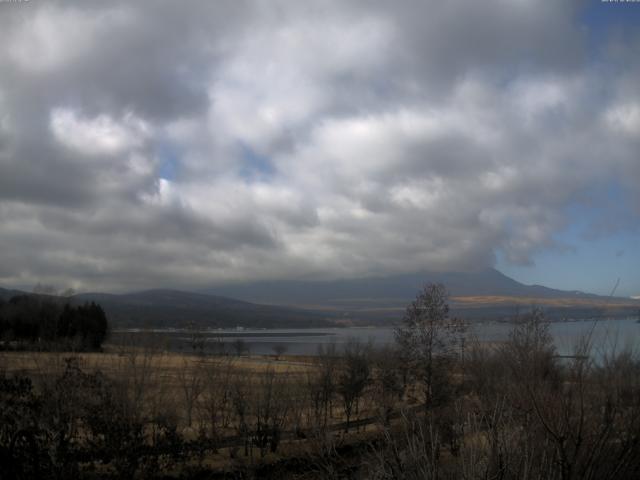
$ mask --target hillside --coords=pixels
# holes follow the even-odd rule
[[[7,300],[12,297],[18,295],[25,294],[26,292],[14,289],[10,289],[0,288],[0,299]]]
[[[582,318],[600,316],[636,316],[640,310],[640,301],[628,298],[606,297],[574,291],[563,291],[536,285],[525,285],[510,278],[493,268],[469,273],[456,272],[438,273],[425,272],[374,278],[346,279],[331,281],[278,281],[222,286],[199,293],[164,289],[157,289],[125,294],[87,293],[76,295],[71,299],[73,303],[96,302],[102,305],[113,325],[120,327],[182,327],[192,324],[207,328],[233,328],[237,326],[260,328],[287,328],[324,327],[339,324],[393,324],[401,318],[405,308],[424,284],[430,282],[443,283],[450,292],[452,314],[469,320],[508,319],[535,306],[542,307],[551,319]],[[0,289],[0,297],[8,298],[24,291]]]
[[[220,286],[206,290],[208,292],[260,303],[271,304],[304,305],[323,303],[342,303],[366,301],[396,301],[404,304],[414,298],[421,285],[431,282],[444,284],[452,296],[506,296],[540,298],[598,298],[598,296],[574,291],[563,291],[536,285],[524,285],[494,269],[487,269],[475,272],[422,272],[382,277],[374,277],[325,281],[282,281],[260,282],[236,285]]]
[[[202,327],[219,328],[230,328],[238,326],[257,328],[311,327],[330,326],[331,322],[326,319],[327,315],[294,308],[268,305],[261,305],[225,297],[174,290],[162,290],[158,289],[119,295],[96,293],[80,294],[73,297],[74,302],[94,301],[102,305],[112,322],[116,325],[174,327],[186,326],[192,323]]]
[[[161,290],[157,289],[126,294],[88,293],[75,295],[70,298],[71,304],[79,304],[94,301],[103,307],[112,326],[119,327],[184,327],[193,324],[203,328],[233,328],[239,326],[256,328],[317,327],[331,326],[330,315],[293,308],[268,305],[261,305],[219,296],[173,290]],[[28,293],[21,291],[0,288],[0,298],[7,300],[13,296]]]
[[[423,284],[431,282],[444,284],[450,293],[453,314],[472,319],[490,319],[510,317],[535,305],[544,308],[552,318],[572,318],[607,315],[635,315],[640,307],[640,302],[629,298],[612,298],[576,291],[564,291],[537,285],[525,285],[492,268],[474,272],[422,272],[390,276],[326,281],[278,281],[222,286],[206,290],[214,293],[266,304],[279,304],[337,313],[344,320],[381,323],[392,321],[399,318],[409,302],[413,299]]]

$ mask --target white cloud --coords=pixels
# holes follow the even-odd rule
[[[379,18],[343,18],[339,17],[295,18],[288,23],[281,23],[278,18],[255,30],[229,47],[225,60],[215,72],[209,94],[213,107],[211,112],[213,128],[222,128],[231,136],[264,148],[289,132],[303,126],[333,102],[332,92],[326,88],[336,77],[356,75],[381,65],[393,37],[393,30],[389,23]]]
[[[70,62],[76,61],[83,56],[90,54],[95,45],[95,39],[100,34],[117,24],[125,24],[128,20],[127,12],[123,8],[107,10],[100,12],[85,12],[78,9],[43,6],[33,10],[31,15],[25,15],[12,26],[12,34],[6,48],[10,57],[19,67],[29,72],[39,74],[58,69],[67,67]]]
[[[81,117],[75,110],[64,108],[54,108],[50,116],[50,127],[57,140],[66,146],[87,155],[114,155],[133,148],[141,147],[150,133],[150,127],[142,120],[130,113],[125,115],[120,120],[115,120],[108,115],[102,114],[92,118]]]
[[[634,136],[640,136],[640,104],[631,102],[623,104],[615,105],[608,109],[605,114],[605,121],[607,125],[612,131]]]
[[[2,142],[3,137],[10,134],[11,128],[10,113],[8,110],[2,90],[0,88],[0,142]]]
[[[619,182],[638,198],[637,142],[640,125],[640,99],[634,85],[638,60],[631,52],[613,84],[605,69],[591,63],[584,31],[575,24],[577,2],[488,2],[405,2],[401,4],[348,2],[244,4],[201,3],[188,7],[174,2],[70,5],[30,2],[23,15],[0,19],[0,168],[0,245],[0,283],[78,282],[94,288],[204,285],[231,280],[309,276],[353,276],[424,269],[461,269],[491,266],[497,251],[516,263],[527,263],[537,251],[554,247],[556,234],[569,222],[567,207],[585,198],[596,183]],[[174,172],[160,179],[162,166]]]

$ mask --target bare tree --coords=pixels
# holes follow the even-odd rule
[[[456,353],[456,347],[460,341],[462,330],[460,323],[449,318],[448,294],[444,286],[440,284],[427,284],[412,303],[407,307],[402,324],[395,332],[396,341],[405,358],[408,363],[407,367],[421,387],[426,409],[433,405],[444,392],[444,387],[447,374],[446,368]]]
[[[374,445],[369,456],[367,464],[366,478],[378,480],[394,479],[415,480],[445,478],[458,478],[453,476],[449,477],[440,476],[441,461],[439,451],[442,444],[437,429],[434,425],[432,419],[423,422],[412,416],[406,415],[401,418],[400,426],[395,434],[389,430],[385,430],[381,441]]]
[[[231,402],[234,420],[233,424],[237,434],[244,442],[244,453],[245,457],[253,454],[252,448],[250,424],[250,385],[245,375],[234,375],[231,394]],[[230,454],[234,455],[233,449]]]
[[[246,343],[243,339],[239,338],[233,342],[232,346],[237,356],[241,356],[246,352],[248,352],[248,347]]]
[[[516,319],[515,326],[509,335],[509,341],[504,344],[502,348],[507,361],[507,365],[517,380],[527,380],[533,389],[540,384],[542,380],[551,380],[559,375],[559,369],[556,352],[552,337],[549,331],[549,323],[540,309],[534,309],[529,313]]]
[[[189,343],[191,348],[193,352],[201,355],[203,354],[206,346],[206,338],[201,329],[197,326],[195,322],[191,321],[187,326],[187,330],[189,334]]]
[[[221,334],[218,332],[209,336],[210,348],[214,355],[225,355],[226,351],[225,347],[226,345]]]
[[[370,348],[361,344],[361,343],[353,339],[346,344],[343,359],[343,365],[338,380],[338,390],[343,402],[343,410],[346,418],[345,431],[349,432],[350,422],[355,409],[356,415],[358,412],[359,400],[371,379],[371,372],[370,365],[371,361]]]
[[[272,348],[272,349],[276,356],[276,360],[279,360],[282,355],[287,351],[288,347],[284,344],[275,344]]]
[[[159,384],[159,371],[156,365],[162,354],[157,344],[151,339],[143,341],[138,336],[135,341],[132,336],[129,343],[125,342],[121,345],[117,360],[117,386],[121,387],[121,394],[129,400],[125,403],[132,411],[127,413],[138,421],[152,406],[155,406],[160,399],[156,391]]]
[[[258,385],[256,385],[252,401],[253,432],[254,442],[259,448],[261,457],[265,456],[268,448],[272,453],[277,451],[288,416],[290,399],[286,374],[277,374],[270,368],[260,376]]]
[[[395,349],[389,347],[385,347],[374,352],[375,380],[375,398],[380,414],[383,425],[388,426],[390,421],[391,414],[395,406],[402,397],[404,391],[403,372],[402,363],[399,359],[399,352]]]
[[[198,400],[202,394],[203,390],[203,383],[201,373],[200,363],[192,358],[186,357],[182,361],[182,365],[178,372],[178,377],[180,386],[183,396],[186,415],[187,426],[191,428],[193,421],[193,412]]]
[[[318,353],[314,370],[308,372],[307,377],[307,391],[313,407],[312,409],[313,417],[309,423],[315,428],[323,430],[326,429],[332,406],[332,400],[336,390],[336,383],[335,374],[338,360],[335,345],[331,344],[325,348],[321,344],[318,348]]]
[[[224,430],[228,428],[231,420],[231,405],[233,381],[233,360],[231,358],[220,361],[211,362],[202,369],[203,389],[201,399],[199,405],[202,413],[201,417],[204,423],[203,429],[208,430],[210,438],[215,442],[219,441],[223,434]]]

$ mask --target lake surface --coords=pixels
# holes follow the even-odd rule
[[[356,339],[362,342],[370,342],[377,347],[394,343],[394,327],[347,327],[341,328],[298,329],[250,329],[204,330],[196,332],[169,329],[163,330],[117,330],[111,335],[113,344],[153,340],[174,351],[191,351],[195,342],[201,343],[207,351],[219,351],[222,347],[228,352],[234,352],[239,340],[251,354],[273,354],[275,346],[283,346],[286,350],[286,354],[301,355],[316,355],[319,347],[334,344],[339,351],[351,339]],[[635,317],[626,319],[615,319],[583,320],[567,322],[555,322],[550,324],[550,330],[559,354],[564,355],[572,354],[579,339],[592,332],[594,351],[597,355],[617,349],[630,348],[636,350],[640,343],[640,324]],[[475,323],[470,326],[466,334],[483,342],[500,342],[506,340],[513,328],[513,324],[505,323]]]

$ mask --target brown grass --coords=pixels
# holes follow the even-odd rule
[[[629,299],[613,298],[609,299],[593,298],[575,298],[571,297],[551,298],[529,297],[503,296],[457,296],[450,299],[459,306],[470,307],[502,306],[515,305],[529,306],[533,305],[563,307],[592,307],[596,308],[615,307],[636,307],[640,306],[640,302]]]

